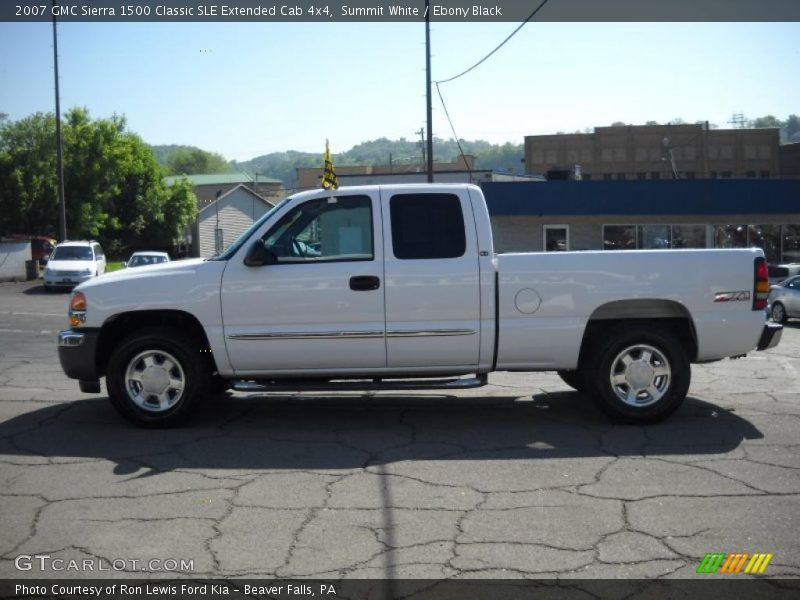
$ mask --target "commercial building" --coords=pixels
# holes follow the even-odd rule
[[[800,262],[800,180],[749,179],[741,180],[696,180],[631,181],[552,181],[541,183],[487,183],[482,186],[490,212],[497,252],[534,251],[644,249],[653,248],[727,248],[756,246],[763,248],[770,262]]]
[[[773,178],[782,177],[779,156],[779,130],[775,128],[751,129],[712,129],[700,124],[678,124],[674,125],[655,125],[596,127],[592,133],[525,136],[525,164],[527,173],[545,173],[549,171],[569,169],[579,164],[583,181],[611,180],[692,179],[706,179]]]

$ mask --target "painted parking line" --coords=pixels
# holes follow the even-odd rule
[[[66,311],[63,313],[51,313],[33,312],[11,311],[3,310],[5,311],[0,311],[0,314],[7,315],[32,316],[62,317],[66,318]]]
[[[56,333],[56,330],[35,330],[13,329],[0,329],[0,333],[20,333],[42,335],[47,335]]]

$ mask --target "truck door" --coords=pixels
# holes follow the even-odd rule
[[[241,376],[285,372],[319,374],[332,373],[345,374],[348,369],[384,368],[386,364],[383,265],[381,230],[381,206],[376,192],[339,195],[308,200],[289,209],[263,235],[260,240],[276,264],[251,267],[244,264],[239,253],[226,265],[221,288],[224,331],[229,358],[236,373]]]
[[[391,368],[415,368],[423,372],[443,367],[464,367],[466,372],[478,364],[480,337],[479,262],[474,220],[466,189],[454,187],[452,191],[423,192],[381,190],[384,231],[387,366]]]

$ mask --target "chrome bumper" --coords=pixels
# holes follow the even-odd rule
[[[71,330],[66,330],[64,331],[59,331],[58,336],[58,346],[63,347],[75,347],[80,346],[84,342],[85,334],[76,332]]]

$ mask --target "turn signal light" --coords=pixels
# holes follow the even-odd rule
[[[70,300],[69,315],[69,319],[71,327],[76,327],[85,322],[86,314],[86,300],[85,295],[81,292],[75,292]]]

